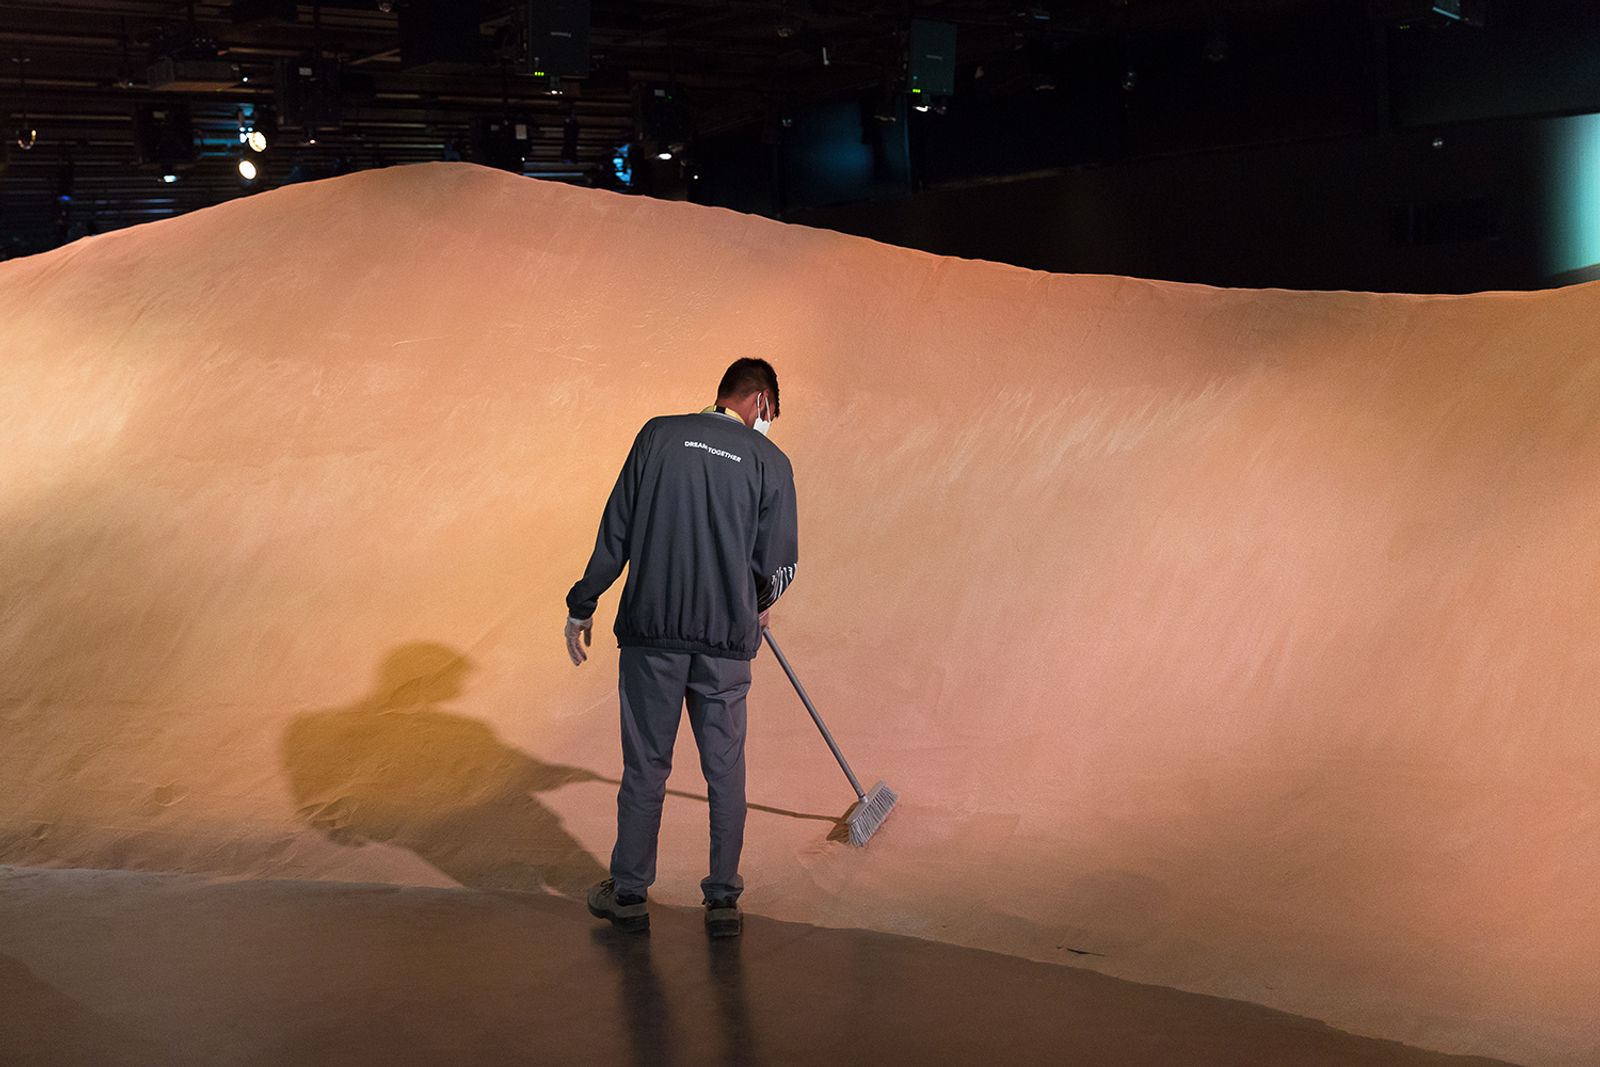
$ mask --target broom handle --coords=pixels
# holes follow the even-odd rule
[[[819,713],[815,708],[794,671],[773,637],[770,628],[763,627],[763,635],[811,716],[860,800],[865,800],[864,791]]]

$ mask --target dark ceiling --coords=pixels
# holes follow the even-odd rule
[[[0,181],[0,256],[38,251],[77,236],[186,211],[277,184],[365,167],[479,155],[472,125],[485,116],[504,116],[530,124],[525,172],[591,183],[603,181],[615,146],[637,137],[632,91],[640,83],[673,83],[687,105],[693,140],[770,120],[774,107],[902,83],[908,21],[914,16],[955,23],[960,64],[974,64],[1025,48],[1275,14],[1306,5],[1306,0],[1067,0],[1039,3],[962,0],[832,3],[821,0],[593,0],[591,22],[591,75],[580,80],[539,78],[526,71],[523,1],[484,0],[477,5],[484,62],[474,67],[419,69],[402,64],[400,19],[433,3],[470,3],[474,0],[344,0],[287,6],[294,14],[241,23],[236,3],[159,0],[0,0],[0,109],[7,149]],[[286,124],[268,148],[259,180],[245,184],[236,169],[240,107],[280,110],[278,62],[316,54],[338,58],[344,84],[338,126],[311,134]],[[134,114],[140,105],[186,103],[203,151],[192,167],[138,166]],[[238,64],[240,82],[224,89],[163,90],[150,82],[151,62],[174,52]],[[576,156],[562,145],[569,116],[577,126]],[[37,130],[31,148],[19,147],[18,133]],[[163,183],[161,170],[178,170],[178,181]]]

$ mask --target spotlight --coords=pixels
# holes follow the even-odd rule
[[[238,109],[236,117],[239,139],[240,143],[247,146],[253,151],[260,153],[265,151],[268,143],[266,128],[275,129],[275,114],[250,106]]]
[[[26,110],[24,110],[19,124],[12,135],[14,142],[21,151],[29,151],[35,146],[38,136],[37,129],[31,125]],[[25,64],[31,62],[31,57],[15,56],[11,59],[17,65],[18,75],[18,91],[20,96],[26,92]]]
[[[171,184],[178,181],[178,175],[174,173],[168,173],[162,174],[161,179],[162,183]]]
[[[238,166],[238,170],[241,176],[247,181],[252,181],[256,179],[258,172],[255,163],[249,159],[240,159]]]
[[[918,104],[914,106],[914,110],[920,113],[926,113],[930,110],[930,106],[926,104]]]
[[[664,150],[657,153],[657,159],[664,161],[671,160],[673,156],[671,151]]]

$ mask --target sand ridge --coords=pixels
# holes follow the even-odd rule
[[[776,665],[762,657],[752,699],[748,906],[775,919],[906,934],[1254,1002],[1424,1048],[1573,1066],[1599,1059],[1600,819],[1600,620],[1590,608],[1600,569],[1600,360],[1591,343],[1600,287],[1449,297],[1232,290],[1104,276],[1063,276],[925,254],[728,211],[535,182],[465,164],[423,164],[292,186],[0,265],[0,862],[570,892],[604,865],[612,838],[617,757],[612,592],[602,601],[594,659],[574,670],[559,642],[564,592],[580,571],[618,464],[645,418],[700,408],[727,361],[760,354],[779,367],[785,402],[772,436],[794,460],[801,512],[801,564],[773,627],[863,778],[886,778],[906,800],[865,852],[827,839],[850,793]],[[665,820],[659,900],[692,904],[705,853],[704,807],[686,735]]]

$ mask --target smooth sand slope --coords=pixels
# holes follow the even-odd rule
[[[865,852],[827,840],[851,795],[774,662],[758,663],[750,746],[749,910],[776,919],[906,934],[1264,1004],[1368,1036],[1543,1065],[1600,1062],[1600,612],[1600,287],[1452,298],[1238,291],[1107,277],[1061,276],[928,255],[720,210],[539,183],[468,165],[426,164],[298,185],[0,266],[0,863],[576,892],[602,872],[614,824],[615,648],[605,639],[582,670],[564,659],[561,598],[587,558],[600,508],[635,430],[651,414],[698,409],[729,359],[763,354],[780,368],[784,412],[773,433],[796,463],[802,560],[773,628],[864,776],[887,778],[907,799]],[[704,861],[705,813],[686,729],[665,827],[659,901],[692,904]]]

